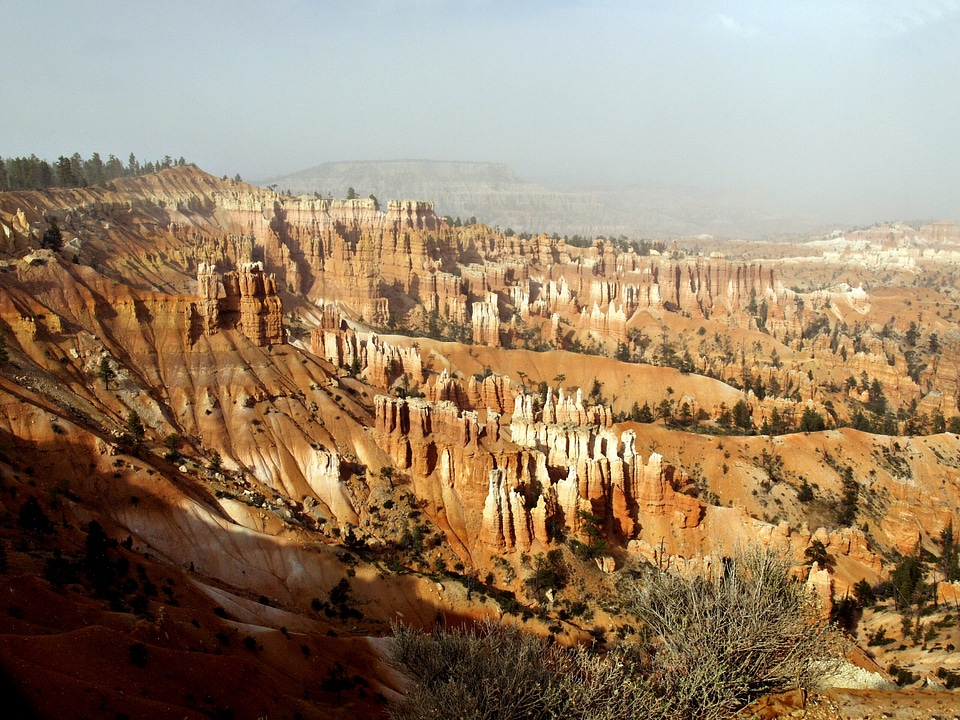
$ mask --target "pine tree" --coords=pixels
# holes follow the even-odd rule
[[[70,163],[72,172],[77,184],[75,185],[78,187],[83,187],[87,185],[83,170],[83,161],[81,155],[78,153],[74,153],[70,158]]]
[[[145,435],[145,429],[139,416],[135,411],[130,411],[127,421],[127,431],[138,441],[143,439]]]
[[[946,580],[950,582],[960,579],[960,555],[954,531],[952,518],[946,527],[941,531],[940,538],[941,554],[939,568],[944,575]]]
[[[40,244],[42,248],[46,248],[55,251],[59,251],[62,247],[63,243],[62,234],[55,219],[50,219],[48,227],[43,236]]]
[[[84,162],[84,175],[88,184],[96,186],[104,184],[106,179],[105,172],[105,166],[98,152],[94,152],[90,159]]]
[[[110,154],[104,169],[105,173],[105,179],[108,181],[122,177],[125,173],[125,169],[122,162],[112,154]]]
[[[109,361],[106,357],[102,357],[100,363],[98,373],[98,377],[103,383],[105,389],[109,389],[109,383],[116,378],[116,373],[110,365]]]
[[[73,167],[69,158],[62,155],[58,159],[56,165],[57,184],[61,187],[71,188],[78,186],[78,182],[74,174]]]
[[[752,428],[752,415],[746,403],[741,399],[734,405],[733,412],[733,422],[742,429],[749,430]]]
[[[37,166],[37,170],[35,178],[35,189],[45,189],[54,186],[55,182],[54,172],[48,161],[42,160]]]

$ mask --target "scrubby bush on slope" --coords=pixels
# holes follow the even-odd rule
[[[754,699],[770,692],[811,685],[813,673],[822,674],[833,656],[832,627],[820,618],[819,609],[805,587],[790,578],[790,561],[765,551],[749,550],[733,558],[711,577],[682,577],[658,573],[645,582],[624,589],[632,596],[627,604],[650,630],[646,671],[649,681],[670,704],[672,717],[722,718]]]
[[[653,696],[641,685],[628,656],[619,653],[601,657],[582,649],[563,648],[514,627],[487,621],[469,629],[440,630],[433,635],[399,626],[392,640],[392,659],[412,680],[404,702],[391,707],[390,715],[397,720],[425,720],[429,718],[456,718],[466,720],[496,719],[504,720],[565,718],[569,719],[646,717]]]
[[[434,635],[398,626],[391,642],[391,659],[411,679],[406,698],[389,710],[395,720],[510,718],[608,720],[623,718],[722,718],[763,694],[809,684],[813,671],[822,672],[831,655],[831,628],[821,620],[804,587],[789,578],[789,563],[766,552],[750,551],[730,560],[713,578],[683,578],[661,573],[620,585],[626,607],[644,622],[647,640],[600,655],[585,648],[563,648],[513,627],[487,622],[470,629],[439,630]]]

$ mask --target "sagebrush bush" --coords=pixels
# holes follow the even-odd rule
[[[660,573],[622,589],[630,596],[627,605],[649,629],[644,670],[650,682],[671,706],[671,716],[709,719],[722,718],[764,694],[813,684],[814,676],[828,671],[831,660],[837,656],[832,625],[821,617],[818,605],[805,586],[790,577],[791,564],[786,558],[756,549],[737,554],[709,577],[696,576],[686,577]]]
[[[565,648],[513,627],[487,621],[474,626],[426,633],[397,625],[390,643],[391,660],[410,679],[405,698],[388,710],[393,720],[424,720],[428,718],[609,720],[685,718],[710,720],[726,717],[762,694],[809,685],[813,674],[826,672],[835,655],[830,625],[820,619],[817,607],[803,587],[791,579],[789,562],[762,551],[748,551],[727,562],[714,577],[681,577],[660,573],[620,584],[624,605],[644,622],[643,641],[600,654],[584,647]]]
[[[425,720],[429,718],[454,718],[465,720],[493,719],[504,720],[565,718],[569,720],[640,718],[648,716],[648,706],[657,701],[642,685],[631,659],[623,652],[600,657],[582,648],[565,648],[510,626],[486,620],[472,628],[457,628],[429,634],[403,627],[396,627],[391,643],[391,659],[412,680],[404,700],[388,710],[394,720]]]

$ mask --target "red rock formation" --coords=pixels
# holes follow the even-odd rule
[[[210,334],[217,332],[219,325],[219,296],[220,284],[215,265],[208,265],[201,263],[198,268],[198,294],[200,298],[200,312],[203,319],[205,331]]]
[[[262,262],[242,264],[235,274],[239,301],[239,318],[237,322],[238,329],[258,346],[265,346],[269,344],[283,344],[286,340],[286,332],[283,325],[282,314],[282,304],[278,296],[275,277],[264,273]],[[227,305],[231,304],[231,289],[235,286],[227,274],[224,278],[224,284],[227,291]]]
[[[499,326],[500,320],[498,306],[498,299],[496,293],[488,293],[485,301],[472,303],[473,344],[499,346]]]
[[[585,307],[580,315],[580,324],[583,328],[594,331],[604,336],[609,337],[612,342],[622,342],[626,340],[626,315],[622,306],[617,308],[611,300],[608,310],[604,312],[595,302],[590,314]]]
[[[461,278],[452,274],[441,272],[435,272],[427,275],[420,281],[419,295],[425,311],[429,313],[436,312],[439,316],[461,325],[467,323],[466,309],[467,303],[467,296],[463,291]]]
[[[388,204],[388,218],[398,224],[403,230],[432,231],[437,230],[439,222],[434,212],[434,203],[416,200],[390,200]]]
[[[523,320],[528,320],[530,316],[530,290],[520,285],[516,285],[509,288],[510,294],[510,301],[516,310],[516,314]]]
[[[212,334],[223,328],[235,328],[258,346],[286,343],[286,334],[282,316],[283,312],[274,277],[264,273],[262,263],[245,263],[236,271],[219,276],[214,265],[200,263],[198,270],[199,315],[205,333]],[[220,295],[221,282],[225,294]]]
[[[509,411],[512,407],[515,394],[515,387],[507,375],[490,374],[479,380],[473,375],[468,382],[467,396],[471,409],[491,408],[502,414]]]
[[[833,607],[833,581],[828,570],[819,568],[815,561],[809,571],[806,582],[806,587],[819,602],[819,609],[821,617],[828,619]]]
[[[165,209],[170,218],[163,225],[148,213],[134,220],[159,229],[149,241],[129,236],[138,248],[137,260],[153,272],[159,249],[178,259],[184,269],[212,263],[236,267],[262,256],[263,267],[288,289],[315,303],[335,299],[352,317],[384,325],[392,314],[400,318],[414,305],[458,324],[471,323],[478,343],[497,344],[500,314],[492,311],[490,292],[507,299],[522,319],[530,315],[571,317],[585,306],[596,329],[613,343],[622,340],[625,322],[640,308],[666,309],[746,326],[745,308],[752,303],[767,303],[767,325],[780,337],[799,328],[793,294],[784,288],[772,265],[728,262],[719,258],[680,260],[618,252],[614,244],[601,242],[588,249],[568,248],[563,241],[543,236],[523,241],[494,232],[481,225],[457,229],[436,218],[431,202],[391,201],[384,212],[371,199],[343,200],[286,196],[240,183],[222,182],[193,168],[178,167],[159,175],[125,179],[116,185],[124,191],[122,203],[113,191],[85,189],[70,222],[85,212],[104,212],[114,205],[126,213],[144,203]],[[258,308],[245,309],[243,322],[251,336],[277,339],[278,329],[250,328]],[[12,210],[4,214],[5,235],[18,236]],[[35,218],[26,216],[16,227],[31,227]],[[606,318],[592,317],[594,304]],[[448,270],[459,264],[460,277]],[[204,319],[214,315],[201,309]]]
[[[332,331],[346,329],[346,324],[345,319],[338,306],[331,304],[324,304],[321,308],[321,314],[318,329]]]
[[[435,468],[438,447],[451,446],[460,451],[466,448],[475,449],[481,433],[477,413],[470,411],[460,411],[452,402],[433,403],[418,399],[395,398],[379,395],[375,397],[375,427],[380,445],[394,460],[401,469],[406,469],[416,462],[425,476],[431,474]]]
[[[540,414],[541,422],[547,425],[556,424],[571,424],[583,426],[611,427],[612,423],[612,410],[607,406],[595,406],[583,407],[582,390],[578,388],[575,396],[566,395],[562,387],[558,390],[557,401],[554,401],[552,388],[548,388],[543,408]],[[518,425],[536,423],[533,408],[533,397],[529,395],[517,395],[514,399],[512,422],[518,423],[516,431],[518,438],[530,437],[531,429]]]
[[[489,472],[489,490],[484,504],[480,535],[480,540],[498,550],[511,552],[515,550],[529,551],[533,538],[530,514],[525,510],[523,497],[515,487],[507,488],[504,469],[494,469]]]
[[[381,339],[378,335],[371,333],[359,333],[350,328],[333,330],[318,328],[311,332],[311,347],[312,351],[338,367],[355,369],[369,384],[384,390],[405,376],[409,389],[420,385],[423,379],[423,369],[421,356],[416,348],[394,345]]]
[[[448,517],[462,517],[469,527],[469,509],[483,507],[479,525],[466,533],[499,550],[528,549],[534,539],[544,544],[550,541],[546,531],[552,521],[574,534],[582,530],[581,512],[591,512],[608,519],[607,499],[617,492],[621,500],[617,517],[608,517],[621,534],[633,536],[637,512],[667,514],[682,527],[694,526],[699,520],[700,506],[692,497],[673,497],[673,470],[647,467],[621,455],[617,438],[608,431],[569,424],[548,426],[540,423],[533,428],[535,446],[503,454],[489,450],[499,418],[488,412],[488,422],[482,433],[476,412],[461,411],[452,403],[393,398],[378,396],[375,402],[376,413],[375,432],[381,446],[399,467],[425,479],[437,473],[443,487],[442,502]],[[567,477],[557,482],[551,481],[549,468],[563,469]],[[477,498],[480,488],[475,484],[482,475],[486,480],[485,494]]]

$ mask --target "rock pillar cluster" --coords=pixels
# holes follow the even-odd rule
[[[417,348],[394,345],[371,333],[358,333],[344,325],[341,329],[325,329],[321,326],[311,333],[311,351],[339,367],[356,370],[368,383],[384,390],[405,377],[407,385],[412,389],[423,381],[423,366],[421,356]]]
[[[235,328],[255,344],[261,346],[286,343],[286,332],[283,322],[283,310],[274,275],[264,273],[262,262],[241,264],[237,270],[218,275],[215,265],[201,263],[198,268],[198,283],[199,307],[193,306],[189,312],[199,314],[204,333],[213,334],[222,329]]]
[[[499,329],[500,319],[498,305],[498,296],[494,293],[488,293],[486,301],[472,303],[472,310],[473,343],[481,345],[499,346]]]

